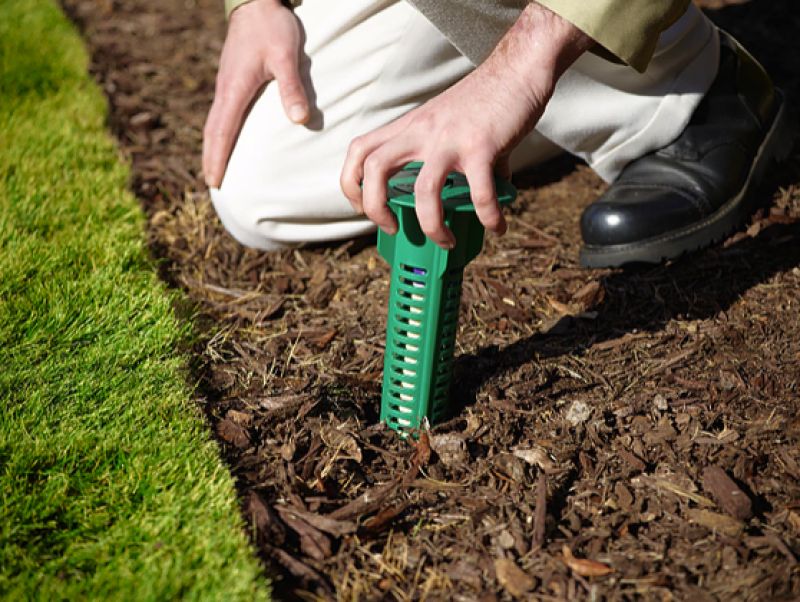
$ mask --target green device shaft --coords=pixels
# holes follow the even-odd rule
[[[421,164],[411,163],[389,182],[389,206],[397,218],[399,232],[391,237],[379,231],[378,247],[381,254],[391,266],[391,274],[381,408],[381,417],[392,429],[403,432],[418,429],[426,417],[431,424],[441,421],[449,412],[449,394],[464,267],[479,254],[483,244],[484,229],[476,216],[465,177],[456,173],[449,174],[442,192],[445,224],[452,230],[457,242],[453,250],[442,249],[425,236],[416,217],[413,189]],[[496,184],[499,203],[508,205],[516,196],[516,190],[507,182],[498,178]]]

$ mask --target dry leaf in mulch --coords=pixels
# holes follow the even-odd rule
[[[584,577],[600,577],[608,575],[614,572],[614,569],[606,564],[596,561],[588,559],[579,559],[574,556],[569,546],[565,545],[562,548],[562,554],[563,562],[572,570],[577,574]]]

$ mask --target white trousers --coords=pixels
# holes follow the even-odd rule
[[[305,243],[344,239],[370,233],[375,226],[364,217],[355,214],[339,187],[339,176],[349,143],[355,137],[389,123],[454,84],[475,68],[424,16],[402,0],[351,0],[333,3],[328,0],[305,0],[297,12],[306,32],[304,69],[313,87],[311,123],[306,126],[293,125],[284,114],[275,84],[267,86],[245,120],[220,189],[211,189],[211,198],[224,227],[246,246],[268,250]],[[720,46],[716,30],[693,4],[683,17],[662,35],[655,56],[645,74],[588,53],[581,57],[559,82],[554,95],[536,129],[512,154],[512,170],[531,167],[563,149],[582,158],[604,179],[611,182],[627,163],[674,140],[682,131],[716,74]]]

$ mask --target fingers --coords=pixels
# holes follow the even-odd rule
[[[392,235],[397,232],[397,223],[394,215],[387,205],[387,181],[390,175],[402,165],[402,161],[398,166],[398,159],[389,147],[385,147],[380,151],[373,152],[365,161],[363,169],[364,173],[363,181],[362,202],[364,214],[387,234]]]
[[[365,164],[369,156],[377,149],[383,146],[386,142],[395,138],[402,131],[403,127],[399,120],[363,136],[354,139],[349,146],[340,177],[340,186],[342,191],[348,199],[356,212],[364,213],[362,182],[365,178]]]
[[[299,64],[299,53],[290,53],[275,60],[272,67],[279,89],[280,98],[286,115],[291,121],[297,124],[306,124],[310,118],[310,110],[306,90],[300,75]]]
[[[390,176],[414,157],[408,156],[403,152],[404,144],[402,140],[385,144],[368,152],[374,144],[368,137],[355,141],[351,146],[341,180],[342,188],[356,211],[363,213],[387,234],[396,234],[397,222],[387,203],[387,181]],[[422,231],[436,244],[445,249],[455,248],[456,241],[452,231],[445,225],[441,192],[453,162],[446,155],[425,163],[417,178],[415,185],[416,212]],[[504,234],[508,227],[497,201],[492,163],[488,162],[476,162],[465,171],[471,190],[471,197],[479,219],[486,228],[498,234]]]
[[[487,229],[499,235],[505,234],[507,228],[507,224],[498,203],[495,186],[493,169],[490,162],[477,162],[464,172],[469,183],[471,192],[471,198],[479,220]]]
[[[350,203],[354,210],[358,213],[363,213],[363,192],[361,186],[364,176],[364,162],[371,147],[366,137],[360,137],[353,140],[349,146],[340,177],[340,188]]]
[[[217,87],[217,91],[204,128],[203,159],[203,167],[206,183],[209,187],[215,188],[220,186],[232,149],[248,106],[252,100],[257,90],[256,86],[245,84],[230,84],[220,83]]]
[[[498,204],[494,175],[494,154],[459,151],[452,147],[448,150],[435,143],[436,153],[432,155],[414,127],[414,121],[408,116],[354,140],[349,147],[340,178],[340,186],[356,212],[363,213],[387,234],[395,234],[397,227],[395,216],[387,205],[387,179],[410,160],[422,160],[427,157],[415,183],[416,212],[422,231],[436,244],[445,249],[453,249],[456,243],[453,233],[445,224],[441,192],[450,170],[463,165],[471,190],[471,196],[478,218],[486,228],[498,234],[506,233],[507,224]],[[470,157],[470,161],[464,161],[464,157]]]
[[[418,175],[415,186],[416,211],[422,231],[436,244],[445,249],[451,249],[455,247],[456,240],[452,232],[444,225],[444,213],[441,198],[441,191],[449,170],[450,162],[440,159],[426,162]]]
[[[247,110],[264,81],[269,79],[269,72],[262,72],[257,77],[252,73],[238,81],[231,82],[221,73],[214,99],[204,128],[203,167],[206,183],[210,187],[218,187],[221,183],[234,144],[239,132]],[[300,77],[297,57],[289,54],[274,61],[274,73],[278,83],[282,104],[289,119],[298,124],[306,123],[310,116],[309,105],[304,86]]]

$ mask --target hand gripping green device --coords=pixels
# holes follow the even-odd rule
[[[433,243],[422,231],[415,212],[414,186],[422,164],[412,162],[388,182],[388,204],[398,220],[398,233],[391,236],[378,231],[378,250],[391,267],[391,276],[380,419],[393,429],[405,433],[419,428],[426,417],[431,425],[439,422],[448,414],[450,386],[464,267],[481,252],[484,238],[484,228],[477,218],[466,177],[458,173],[449,174],[441,194],[445,224],[451,229],[457,241],[454,249],[446,250]],[[508,181],[496,177],[495,186],[500,205],[508,205],[517,197],[517,191]]]

